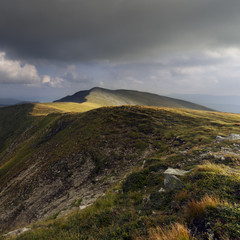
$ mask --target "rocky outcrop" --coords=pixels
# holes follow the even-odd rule
[[[227,136],[228,137],[218,136],[216,137],[216,141],[220,142],[221,141],[227,141],[225,140],[233,141],[240,140],[240,134],[232,133]]]
[[[3,235],[4,237],[9,238],[15,237],[20,235],[31,230],[31,228],[27,228],[26,227],[19,229],[9,232],[8,233]]]
[[[186,171],[178,169],[168,168],[164,173],[164,184],[165,188],[166,188],[170,190],[182,188],[184,186],[183,182],[176,176],[183,176],[189,172],[190,171]]]

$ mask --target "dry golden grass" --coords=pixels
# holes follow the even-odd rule
[[[168,228],[160,228],[160,227],[155,230],[152,231],[149,238],[151,240],[192,240],[194,239],[191,235],[187,227],[179,223],[177,223]]]
[[[43,116],[47,115],[51,113],[80,113],[88,111],[102,106],[92,103],[85,102],[80,104],[81,103],[63,102],[57,102],[55,103],[38,103],[34,104],[34,107],[32,112],[31,115],[36,116]]]
[[[197,171],[212,172],[220,174],[225,174],[226,172],[226,168],[225,170],[224,165],[216,164],[212,163],[208,161],[207,160],[204,164],[200,165],[198,165],[198,168],[197,166],[196,171],[199,170]]]
[[[174,197],[174,199],[178,202],[184,200],[188,198],[190,194],[187,190],[185,190],[185,189],[177,193]]]
[[[214,196],[209,196],[207,195],[204,197],[199,201],[193,200],[189,201],[185,209],[186,217],[188,219],[196,219],[202,217],[205,213],[207,208],[213,207],[213,208],[223,204],[228,204],[227,202],[223,202],[218,198]]]

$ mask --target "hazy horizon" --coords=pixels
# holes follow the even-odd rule
[[[180,94],[174,93],[173,94],[161,95],[177,99],[183,100],[194,103],[213,109],[217,111],[235,113],[240,113],[240,96],[223,96],[215,95],[193,94]],[[49,98],[45,99],[35,96],[35,98],[29,99],[25,99],[17,98],[19,99],[5,98],[0,98],[0,106],[3,105],[8,106],[6,105],[11,105],[18,104],[25,101],[26,102],[52,102],[67,96],[71,95],[73,94],[67,94],[67,95],[49,99]],[[112,90],[117,90],[115,89],[109,89]],[[117,89],[120,90],[125,90],[123,89]],[[89,89],[84,89],[87,90],[91,90]]]

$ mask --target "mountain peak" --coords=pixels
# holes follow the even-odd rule
[[[211,111],[212,109],[196,104],[178,99],[172,98],[151,93],[132,90],[121,89],[117,90],[112,90],[99,87],[95,87],[88,90],[80,91],[70,96],[65,97],[55,101],[56,102],[72,102],[81,103],[85,102],[92,103],[96,104],[100,106],[108,106],[131,105],[137,105],[147,106],[166,107],[187,108],[191,109]]]

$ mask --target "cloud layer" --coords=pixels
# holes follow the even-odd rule
[[[2,52],[0,52],[0,83],[9,84],[35,84],[40,83],[41,79],[41,77],[39,76],[35,66],[34,65],[26,64],[24,65],[19,61],[8,60],[6,57],[6,53]]]
[[[239,44],[240,40],[240,1],[232,0],[159,0],[114,0],[93,0],[89,1],[83,0],[43,0],[39,1],[25,0],[18,1],[0,0],[0,47],[13,56],[17,56],[22,58],[58,60],[71,62],[101,60],[150,58],[159,53],[182,50]]]
[[[90,0],[0,0],[0,95],[19,94],[30,96],[50,96],[56,98],[82,90],[97,86],[109,88],[123,88],[143,90],[165,95],[171,93],[202,93],[223,95],[228,94],[235,94],[240,95],[240,1],[234,0]]]
[[[62,78],[58,77],[51,77],[48,75],[40,76],[35,66],[31,64],[25,64],[20,61],[12,60],[6,58],[6,53],[4,52],[0,52],[0,84],[17,84],[17,85],[21,84],[29,86],[36,86],[40,87],[42,85],[47,85],[53,87],[61,87],[64,81]]]

